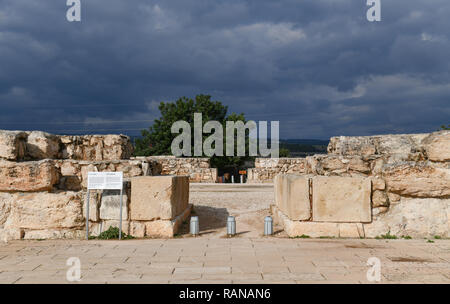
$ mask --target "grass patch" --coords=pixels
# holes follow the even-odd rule
[[[442,239],[442,237],[437,235],[436,236],[435,234],[434,239]]]
[[[403,239],[408,240],[412,239],[412,237],[407,235],[408,236],[402,236]]]
[[[294,238],[300,238],[305,239],[306,238],[310,238],[310,236],[308,235],[303,234],[299,236],[295,236]]]
[[[375,239],[397,239],[397,236],[393,235],[390,234],[390,232],[386,233],[388,234],[382,235],[375,237]]]
[[[429,239],[428,238],[427,243],[434,243],[434,241]]]
[[[112,239],[119,239],[119,228],[117,227],[110,227],[109,229],[99,234],[100,235],[96,237],[92,236],[89,236],[89,239],[109,240]],[[122,239],[134,239],[134,237],[130,235],[128,235],[123,232],[122,233]]]
[[[320,236],[319,239],[333,239],[336,237],[332,236]]]

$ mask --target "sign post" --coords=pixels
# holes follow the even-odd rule
[[[90,190],[120,190],[120,205],[119,228],[119,241],[122,236],[122,217],[123,195],[123,172],[88,172],[87,202],[86,203],[86,239],[89,240],[89,212],[90,194]]]

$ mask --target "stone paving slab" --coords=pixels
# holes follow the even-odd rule
[[[149,283],[153,284],[182,283],[208,283],[212,284],[247,283],[263,284],[272,283],[300,284],[327,283],[374,283],[367,280],[367,260],[371,257],[377,257],[381,262],[381,283],[450,283],[450,240],[437,240],[433,243],[429,243],[425,240],[321,239],[285,239],[274,237],[265,238],[233,238],[229,239],[213,238],[189,238],[161,240],[152,239],[115,241],[50,240],[46,241],[14,241],[7,244],[0,244],[0,283],[6,284],[35,283],[72,283],[65,278],[69,268],[66,263],[69,257],[79,257],[81,264],[81,283],[121,283],[130,284]]]

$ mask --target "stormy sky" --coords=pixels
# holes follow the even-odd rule
[[[326,138],[338,135],[368,135],[388,133],[434,132],[441,125],[450,123],[450,0],[382,0],[382,22],[368,22],[366,18],[366,0],[180,0],[161,1],[137,0],[82,0],[81,22],[68,22],[66,18],[66,0],[0,0],[0,129],[43,130],[54,133],[120,133],[136,135],[160,115],[157,108],[159,101],[173,101],[182,96],[192,97],[201,93],[207,94],[229,106],[229,112],[243,112],[249,120],[280,120],[280,138]]]

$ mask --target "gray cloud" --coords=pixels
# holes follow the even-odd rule
[[[434,131],[440,124],[450,123],[450,62],[448,58],[450,51],[450,3],[446,0],[382,1],[382,23],[369,23],[365,18],[367,8],[364,0],[310,0],[304,1],[226,0],[120,1],[82,0],[82,23],[68,23],[65,18],[67,8],[64,1],[41,0],[32,2],[23,0],[0,0],[0,129],[41,129],[56,133],[79,132],[139,134],[139,129],[147,127],[158,114],[156,106],[159,101],[171,101],[183,96],[207,93],[228,105],[231,111],[246,113],[248,118],[258,120],[280,120],[281,138],[325,138],[336,135],[360,135]]]

